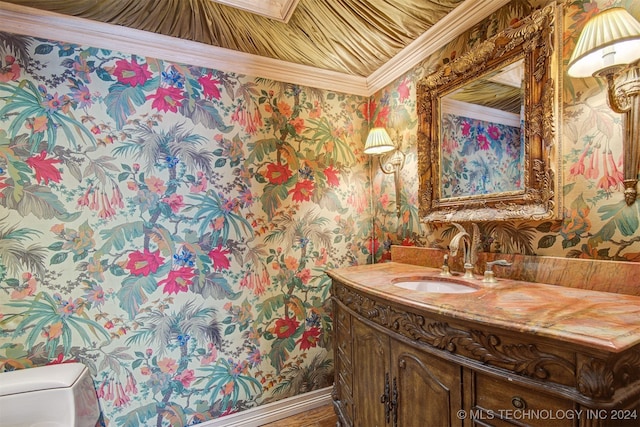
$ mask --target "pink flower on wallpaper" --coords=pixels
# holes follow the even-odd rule
[[[489,126],[488,129],[488,133],[490,138],[494,140],[498,140],[500,137],[500,131],[497,126]]]
[[[151,73],[148,69],[148,65],[146,64],[139,65],[135,56],[133,56],[130,62],[123,59],[116,61],[116,66],[112,74],[117,78],[118,82],[132,86],[143,85],[151,78]]]
[[[298,181],[293,189],[288,192],[293,195],[292,200],[298,202],[309,201],[312,197],[315,185],[313,181],[309,180],[302,180]]]
[[[328,254],[325,248],[321,248],[319,256],[316,258],[315,263],[314,261],[315,266],[321,266],[325,265],[328,259]]]
[[[178,367],[175,359],[171,358],[164,358],[159,360],[158,360],[157,364],[159,369],[163,373],[174,373],[177,371],[177,367]]]
[[[191,384],[195,379],[194,371],[190,369],[185,370],[174,377],[177,381],[181,382],[184,387],[190,387]]]
[[[221,99],[221,93],[217,86],[221,83],[220,80],[214,79],[211,73],[201,76],[198,81],[202,87],[204,95],[206,99]]]
[[[389,206],[390,202],[390,199],[389,194],[385,193],[386,194],[382,194],[378,199],[379,203],[380,203],[383,209],[385,209]]]
[[[458,150],[459,146],[458,140],[454,138],[449,138],[448,136],[444,135],[443,134],[442,140],[443,138],[442,145],[442,150],[448,154],[451,155],[453,152]]]
[[[262,268],[260,274],[249,269],[245,274],[245,276],[241,279],[240,284],[240,288],[246,288],[252,291],[254,295],[259,296],[263,295],[267,288],[270,286],[271,282],[269,273],[266,269]]]
[[[119,208],[124,208],[124,204],[122,192],[120,191],[118,187],[114,186],[112,188],[112,192],[110,200],[110,202],[113,206],[117,206]]]
[[[283,184],[288,181],[292,174],[290,170],[287,165],[271,163],[267,165],[267,171],[265,175],[266,179],[272,184],[277,185]]]
[[[328,184],[333,187],[338,187],[340,183],[338,174],[339,172],[333,165],[326,168],[324,170],[324,174],[326,178]]]
[[[152,103],[152,107],[159,111],[168,112],[168,111],[177,112],[178,108],[183,105],[181,101],[185,99],[185,95],[182,89],[175,87],[159,87],[155,94],[147,95],[146,99],[153,99]]]
[[[98,213],[99,218],[104,219],[110,219],[116,215],[116,211],[112,206],[106,193],[102,192],[101,195],[101,203],[102,207]]]
[[[128,393],[130,393],[134,394],[138,393],[138,390],[136,385],[137,383],[132,373],[128,372],[127,374],[127,378],[125,390]]]
[[[38,183],[44,182],[46,185],[51,181],[56,182],[60,182],[61,178],[61,172],[53,165],[56,163],[61,163],[61,160],[52,158],[46,159],[47,151],[43,151],[38,155],[32,156],[25,161],[35,172],[35,176]]]
[[[301,272],[296,273],[296,277],[297,277],[301,280],[304,285],[308,284],[311,279],[312,278],[310,269],[306,268],[299,271]]]
[[[320,329],[317,327],[313,327],[303,332],[302,336],[296,343],[300,345],[300,350],[307,350],[311,348],[316,347],[321,333]]]
[[[586,169],[584,173],[585,178],[593,180],[598,178],[599,174],[599,167],[597,159],[597,150],[593,149],[589,157],[589,165]],[[573,175],[573,173],[570,174]]]
[[[275,324],[274,331],[278,339],[284,339],[289,337],[294,334],[300,323],[294,318],[286,317],[276,320]]]
[[[160,251],[159,249],[154,252],[150,252],[146,247],[143,251],[136,251],[129,254],[129,259],[126,265],[131,274],[139,276],[147,276],[152,273],[156,272],[164,260],[160,255]]]
[[[151,192],[158,194],[164,194],[167,188],[164,184],[164,182],[162,179],[152,176],[150,176],[145,178],[145,182]]]
[[[410,95],[410,91],[409,86],[410,80],[406,77],[400,84],[397,89],[399,97],[400,102],[403,102],[408,99]]]
[[[113,403],[114,401],[114,407],[119,407],[128,405],[130,403],[130,399],[124,390],[122,386],[121,382],[118,381],[116,384],[116,393]]]
[[[201,365],[203,366],[208,365],[214,363],[217,359],[217,350],[214,344],[210,342],[206,345],[208,350],[206,354],[200,361]]]
[[[484,150],[489,150],[490,146],[489,140],[488,140],[484,134],[480,134],[479,136],[478,134],[477,140],[479,149]]]
[[[5,61],[6,65],[0,69],[0,82],[5,83],[12,81],[17,81],[20,77],[20,68],[19,64],[15,61],[15,57],[9,55],[5,56]]]
[[[584,149],[584,150],[577,161],[570,168],[570,173],[571,177],[574,177],[585,174],[585,166],[584,161],[586,156],[588,152],[588,147]]]
[[[617,187],[619,183],[615,176],[614,176],[609,173],[607,155],[603,149],[602,154],[603,162],[603,175],[600,179],[597,184],[598,188],[603,190],[608,191],[612,188]]]
[[[194,271],[189,267],[183,266],[169,272],[168,277],[158,282],[158,287],[164,286],[163,292],[169,294],[183,292],[187,292],[191,284],[193,283],[192,280],[195,275]]]
[[[205,191],[207,187],[207,180],[202,171],[198,171],[196,175],[195,182],[191,185],[190,190],[193,193],[197,193]]]
[[[168,205],[173,213],[177,213],[181,210],[180,209],[184,207],[183,196],[174,193],[169,196],[162,199],[162,201]]]
[[[222,246],[219,246],[209,251],[208,255],[211,259],[213,263],[214,270],[219,271],[228,269],[230,266],[230,262],[226,255],[231,252],[228,250],[222,249]]]
[[[29,272],[24,272],[22,276],[23,283],[18,287],[13,290],[11,294],[11,299],[18,300],[26,298],[27,296],[31,296],[35,293],[36,287],[37,282],[35,277]]]
[[[291,120],[290,123],[294,128],[297,134],[301,134],[303,132],[305,128],[305,124],[304,119],[298,117],[298,118]]]
[[[465,121],[462,124],[462,132],[463,136],[469,136],[471,127],[471,125],[469,122]]]
[[[622,171],[618,170],[618,169],[614,160],[613,157],[611,150],[609,149],[607,153],[606,161],[608,162],[611,169],[611,174],[614,179],[619,183],[622,184],[624,180],[624,175]]]

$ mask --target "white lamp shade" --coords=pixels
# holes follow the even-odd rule
[[[395,146],[390,137],[384,128],[380,127],[376,127],[371,129],[369,133],[365,144],[364,153],[369,155],[373,155],[382,154],[394,150]]]
[[[602,11],[590,20],[583,29],[568,65],[568,74],[572,77],[590,77],[610,67],[627,65],[640,59],[640,23],[622,7],[616,7]]]

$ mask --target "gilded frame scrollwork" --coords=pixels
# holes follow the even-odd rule
[[[446,65],[434,73],[420,80],[417,89],[417,108],[419,122],[418,139],[419,197],[421,219],[425,222],[478,221],[523,219],[540,220],[554,218],[558,213],[558,179],[559,145],[558,130],[560,79],[558,71],[559,41],[557,28],[561,16],[556,5],[551,3],[501,32],[473,47],[469,52]],[[440,100],[445,95],[486,73],[512,63],[524,58],[524,161],[523,190],[508,192],[445,198],[441,194]]]

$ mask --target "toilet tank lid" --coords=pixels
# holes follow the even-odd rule
[[[50,365],[0,373],[0,396],[33,391],[63,388],[67,388],[73,385],[87,368],[81,363],[63,363],[65,364]]]

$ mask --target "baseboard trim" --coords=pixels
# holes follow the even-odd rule
[[[258,427],[265,424],[270,423],[311,410],[324,405],[330,404],[332,401],[331,395],[332,387],[325,388],[288,398],[275,402],[266,404],[237,413],[199,424],[199,426],[206,427]]]

